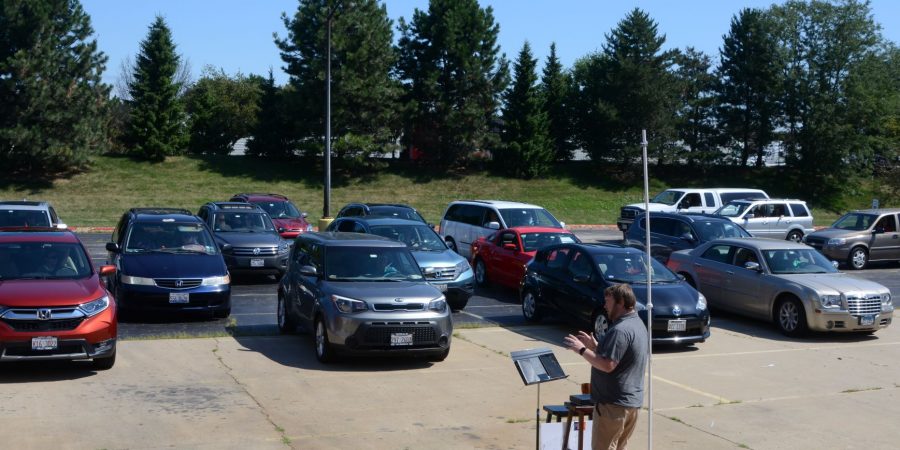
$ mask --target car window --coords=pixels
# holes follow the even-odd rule
[[[409,220],[413,220],[425,223],[425,219],[414,210],[415,209],[396,206],[372,206],[369,211],[369,216],[380,217],[386,217]]]
[[[489,223],[494,222],[500,224],[500,218],[494,210],[489,208],[485,208],[485,212],[482,221],[481,226],[485,228],[489,228]]]
[[[573,277],[590,277],[592,273],[592,269],[593,263],[590,256],[586,252],[578,251],[572,257],[568,266],[568,272]]]
[[[0,280],[21,279],[76,279],[88,277],[92,272],[89,260],[81,245],[74,243],[46,242],[15,243],[0,243]]]
[[[723,203],[728,203],[734,200],[760,198],[769,198],[761,192],[729,192],[727,193],[721,193],[720,197]]]
[[[707,208],[708,207],[712,207],[716,205],[714,195],[709,192],[704,193],[704,195]]]
[[[834,273],[839,272],[834,268],[832,263],[817,251],[813,249],[785,249],[781,250],[765,250],[762,252],[768,266],[773,274],[819,273]]]
[[[48,207],[48,209],[51,219],[51,223],[56,224],[60,222],[58,216],[53,207]]]
[[[701,197],[699,193],[689,193],[680,201],[680,207],[684,209],[694,207],[698,207],[702,206]]]
[[[259,206],[268,213],[271,218],[281,219],[284,218],[301,218],[301,213],[290,201],[271,201],[267,202],[252,202]]]
[[[217,218],[215,229],[217,231],[246,232],[245,233],[274,231],[274,226],[267,214],[247,212],[220,212],[216,214]]]
[[[460,217],[460,212],[463,205],[451,205],[445,213],[444,220],[451,221],[462,221]]]
[[[881,229],[887,233],[892,233],[897,231],[897,227],[895,217],[892,213],[888,215],[884,216],[877,222],[875,227]]]
[[[660,193],[653,198],[651,202],[655,203],[659,203],[667,205],[674,205],[683,195],[682,191],[667,190]]]
[[[500,246],[508,244],[513,244],[518,248],[519,244],[515,233],[511,231],[508,231],[501,234],[500,239]]]
[[[834,228],[858,231],[869,229],[874,222],[878,217],[877,215],[860,213],[848,213],[837,220],[832,226]]]
[[[340,232],[353,232],[355,228],[356,224],[353,220],[341,220],[337,225],[335,231]]]
[[[38,227],[50,227],[51,223],[47,213],[40,210],[30,210],[6,209],[0,211],[0,226],[15,226]]]
[[[737,247],[734,253],[734,256],[732,264],[739,267],[744,268],[746,263],[751,262],[759,263],[759,260],[754,250],[747,248],[741,247]]]
[[[406,247],[359,247],[338,246],[328,248],[325,256],[326,262],[326,268],[325,275],[328,280],[337,281],[364,281],[419,280],[423,278],[419,267],[409,252]]]
[[[790,206],[793,216],[798,217],[807,217],[810,215],[807,208],[804,204],[798,203],[791,203]]]
[[[521,238],[524,252],[530,252],[550,245],[561,244],[577,243],[581,242],[575,235],[566,233],[536,232],[534,233],[521,233]]]
[[[713,214],[715,214],[727,217],[737,217],[742,215],[743,213],[751,204],[746,202],[731,202],[726,204],[719,209]]]
[[[427,226],[423,225],[397,225],[395,226],[371,226],[371,233],[377,235],[385,237],[405,243],[410,249],[418,251],[435,251],[439,252],[447,249],[446,244],[434,230]]]
[[[565,247],[563,248],[555,249],[549,252],[547,256],[547,267],[553,269],[560,269],[566,266],[568,259],[568,255],[571,248]]]
[[[786,204],[782,203],[776,203],[771,205],[772,207],[770,214],[770,217],[777,217],[775,218],[786,216],[790,216],[788,209]]]
[[[480,226],[482,225],[484,216],[484,208],[476,205],[461,205],[458,221],[466,224]]]
[[[752,237],[742,227],[728,220],[699,220],[694,223],[694,228],[699,235],[700,240],[707,241],[723,238],[739,237]]]
[[[500,213],[507,227],[526,226],[538,226],[556,228],[562,228],[561,224],[547,211],[541,208],[512,208],[510,209],[499,209]]]
[[[732,247],[728,245],[713,245],[704,251],[700,258],[726,264],[730,262],[730,255],[732,251]]]
[[[668,236],[674,236],[675,231],[673,228],[676,222],[668,218],[651,217],[650,224],[651,232]]]

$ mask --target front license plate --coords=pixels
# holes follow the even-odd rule
[[[682,319],[677,319],[675,320],[669,320],[668,323],[667,330],[671,332],[676,331],[686,331],[686,320]]]
[[[54,336],[48,336],[44,337],[33,337],[31,342],[32,350],[55,350],[58,346],[58,338]]]
[[[446,292],[447,290],[447,284],[433,284],[433,286],[434,286],[440,290],[442,292]]]
[[[189,303],[189,293],[170,293],[169,298],[169,303],[177,304],[182,303]]]
[[[250,266],[253,267],[264,267],[265,263],[266,262],[262,259],[251,259],[250,262]]]
[[[410,333],[391,333],[391,346],[409,346],[413,345],[413,335]]]
[[[875,316],[873,315],[866,315],[860,317],[859,322],[860,326],[869,326],[874,325],[875,320]]]

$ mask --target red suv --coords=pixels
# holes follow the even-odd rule
[[[106,370],[114,365],[116,353],[117,325],[115,302],[100,278],[115,273],[115,266],[101,266],[99,271],[95,269],[82,243],[73,232],[33,227],[16,229],[0,233],[0,362],[61,359],[66,360],[92,359],[95,370]]]
[[[229,200],[233,202],[244,202],[256,204],[268,213],[282,238],[287,239],[293,239],[305,232],[312,231],[312,226],[306,221],[307,213],[301,211],[285,196],[279,194],[253,193],[244,193],[235,195]]]

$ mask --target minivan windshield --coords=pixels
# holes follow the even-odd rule
[[[335,246],[327,248],[325,256],[325,277],[332,281],[418,281],[423,279],[421,270],[406,247],[371,247]]]
[[[674,205],[683,196],[683,192],[671,190],[667,190],[660,193],[651,200],[652,203],[659,203],[667,205]]]
[[[832,226],[834,228],[848,230],[860,231],[869,229],[878,217],[877,215],[861,213],[847,213],[836,221]]]
[[[737,217],[741,215],[752,203],[737,201],[739,202],[731,202],[723,206],[713,213],[714,214],[727,217]]]
[[[618,253],[596,256],[596,258],[602,277],[608,281],[624,283],[646,283],[647,277],[646,270],[646,256],[641,253]],[[677,276],[656,259],[650,258],[650,264],[653,283],[670,283],[680,281]]]
[[[259,206],[268,213],[271,218],[276,219],[286,219],[301,218],[301,212],[289,201],[262,201],[253,203]]]
[[[209,232],[201,223],[155,222],[136,222],[132,227],[125,244],[125,253],[142,253],[155,252],[178,253],[195,253],[212,255],[218,253],[218,248]]]
[[[562,226],[549,212],[542,208],[511,208],[509,209],[500,209],[499,211],[507,227],[528,226],[539,226],[555,228],[562,228]]]
[[[74,243],[46,242],[29,242],[17,243],[0,243],[0,280],[21,279],[78,279],[90,276],[92,271],[88,258],[81,245]]]
[[[445,243],[435,231],[429,227],[424,225],[380,225],[371,227],[371,233],[405,243],[412,251],[430,251],[439,252],[447,250]]]

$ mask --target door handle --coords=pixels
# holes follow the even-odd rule
[[[734,275],[734,272],[732,271],[726,271],[726,274],[733,275]]]

